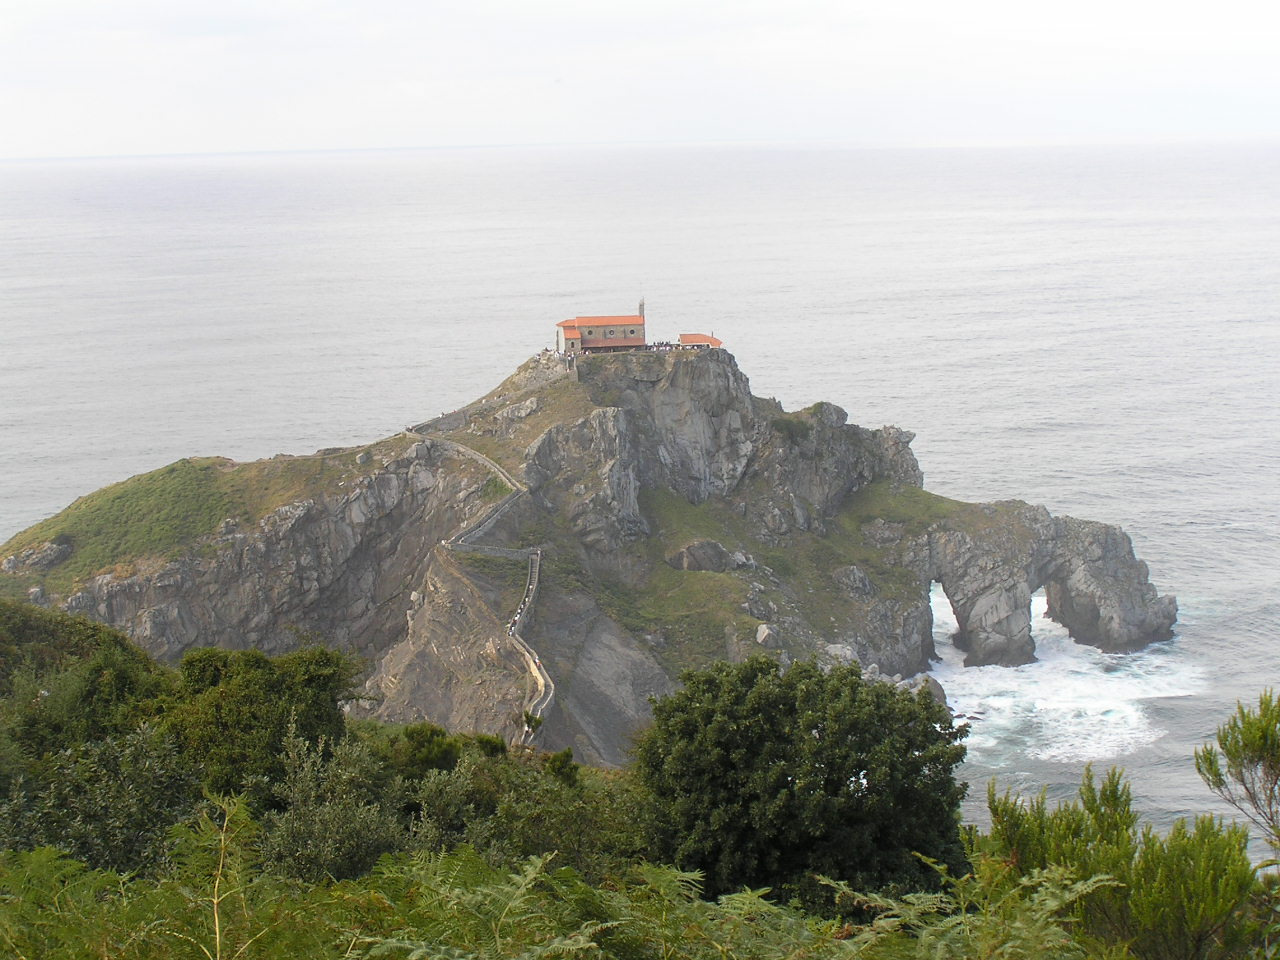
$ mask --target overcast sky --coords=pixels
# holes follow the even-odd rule
[[[1277,137],[1280,133],[1280,4],[1272,0],[1059,0],[422,0],[0,0],[0,157],[23,157],[507,144],[715,141],[828,141],[873,145],[1045,143]]]

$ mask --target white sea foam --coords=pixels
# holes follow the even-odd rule
[[[995,666],[964,668],[963,655],[950,641],[957,622],[941,587],[936,584],[932,596],[935,644],[942,659],[932,672],[946,690],[951,709],[972,725],[968,745],[971,760],[997,771],[1023,758],[1072,763],[1115,760],[1155,742],[1166,733],[1151,717],[1147,704],[1156,699],[1193,696],[1204,688],[1203,667],[1178,653],[1176,643],[1156,645],[1133,654],[1110,654],[1072,642],[1065,629],[1048,618],[1042,593],[1032,599],[1032,630],[1038,661],[1014,668]]]

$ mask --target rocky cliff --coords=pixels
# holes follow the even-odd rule
[[[766,647],[784,658],[855,659],[903,677],[927,670],[933,652],[929,586],[940,581],[956,612],[967,664],[1019,664],[1035,657],[1029,610],[1031,593],[1044,587],[1052,614],[1081,642],[1123,651],[1169,636],[1177,613],[1173,597],[1158,597],[1123,531],[1016,502],[965,504],[927,494],[905,430],[854,426],[830,403],[788,414],[775,401],[755,397],[729,353],[715,350],[626,353],[582,358],[573,370],[548,353],[532,359],[495,391],[464,409],[372,446],[246,465],[216,464],[202,486],[239,510],[152,554],[140,548],[83,577],[66,574],[88,550],[81,514],[110,508],[82,503],[8,543],[1,577],[43,599],[123,628],[156,655],[172,660],[194,645],[286,650],[311,637],[360,653],[369,663],[367,711],[390,720],[429,718],[455,728],[520,734],[535,682],[524,640],[555,689],[539,735],[546,748],[573,746],[579,758],[615,764],[624,760],[630,734],[647,717],[649,697],[672,690],[680,669]],[[535,603],[510,622],[527,589],[526,553],[543,551]],[[285,482],[307,466],[307,484]],[[248,491],[279,490],[276,501]]]

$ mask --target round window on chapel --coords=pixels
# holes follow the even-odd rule
[[[607,336],[612,338],[615,334],[615,329],[610,327],[607,331]]]
[[[593,336],[594,332],[592,329],[587,329],[586,333],[588,337],[589,336]]]
[[[635,334],[635,329],[631,327],[628,331],[628,336],[634,336]]]

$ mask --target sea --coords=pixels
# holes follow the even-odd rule
[[[643,296],[652,336],[712,332],[733,352],[756,392],[794,408],[831,400],[868,428],[892,423],[913,431],[928,490],[964,500],[1023,499],[1062,513],[1124,526],[1159,590],[1179,597],[1177,636],[1134,654],[1112,655],[1074,644],[1034,600],[1038,661],[1019,668],[964,668],[949,638],[955,618],[935,591],[937,676],[969,726],[965,818],[984,824],[986,788],[1070,798],[1086,769],[1124,768],[1139,811],[1159,828],[1194,812],[1231,813],[1197,779],[1192,755],[1234,711],[1280,678],[1280,142],[1098,147],[910,150],[770,145],[686,145],[300,153],[0,162],[0,541],[99,487],[187,456],[220,454],[241,460],[370,441],[467,403],[553,341],[554,322],[577,315],[632,313]]]

